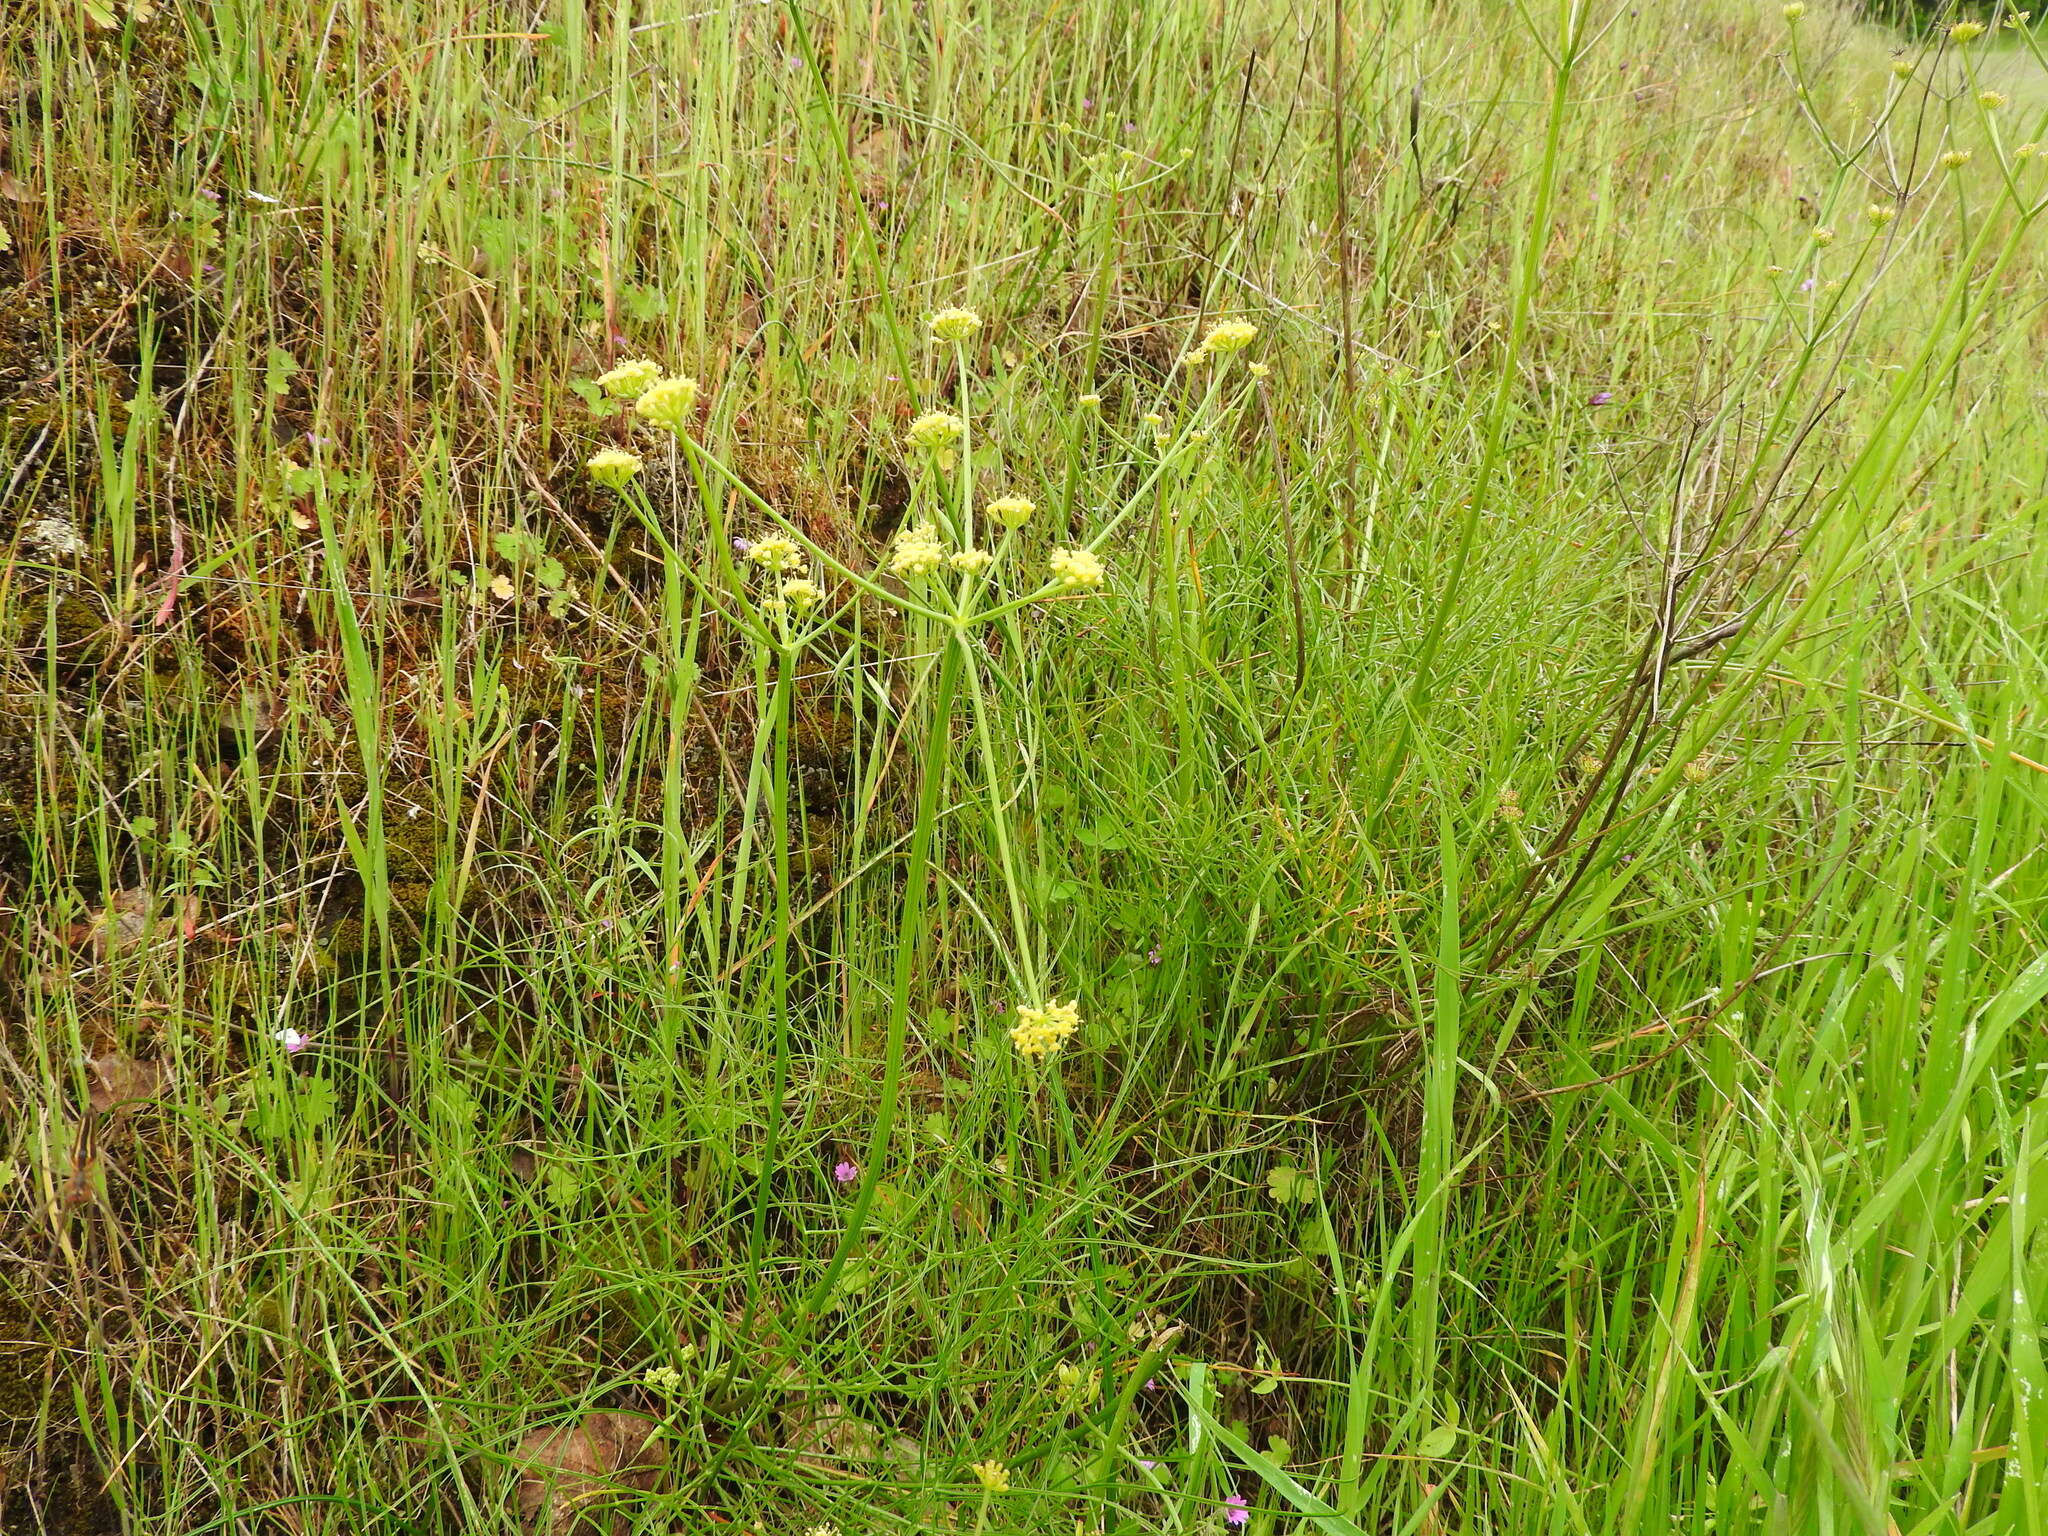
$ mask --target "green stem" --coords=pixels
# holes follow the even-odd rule
[[[915,823],[908,853],[904,899],[897,935],[880,1097],[858,1189],[839,1245],[800,1311],[807,1318],[816,1316],[830,1304],[836,1282],[864,1232],[897,1118],[916,958],[925,951],[924,920],[935,830],[950,763],[952,705],[966,648],[957,630],[948,637],[939,663]]]

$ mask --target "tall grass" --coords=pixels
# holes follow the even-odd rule
[[[2040,286],[2048,59],[2001,7],[1895,35],[1825,4],[1060,5],[139,5],[44,3],[9,19],[0,327],[6,638],[0,884],[13,943],[0,975],[0,1364],[5,1528],[319,1532],[683,1527],[1380,1532],[2026,1532],[2046,1527],[2040,1307],[2048,582]],[[684,432],[654,430],[591,381],[638,356],[702,384]],[[1075,1000],[1079,1034],[1042,1060],[1014,1048],[1015,1009]],[[918,523],[993,569],[906,577],[890,560]],[[747,546],[788,538],[824,599],[787,605]],[[630,446],[646,463],[620,490],[591,483],[588,456]],[[1056,549],[1098,554],[1103,586],[1048,584]],[[1247,351],[1187,362],[1218,320],[1259,327]],[[905,437],[923,412],[957,415],[964,441],[932,452]],[[957,304],[984,324],[939,343],[926,317]],[[1037,504],[1015,533],[990,522],[1001,495]]]

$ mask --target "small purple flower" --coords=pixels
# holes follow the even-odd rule
[[[1612,391],[1601,390],[1592,394],[1587,401],[1590,406],[1602,406],[1611,402],[1613,398]]]
[[[857,1165],[847,1160],[842,1160],[833,1168],[833,1177],[841,1185],[852,1183],[859,1177],[859,1171]]]
[[[311,1042],[311,1037],[291,1027],[285,1027],[276,1031],[273,1037],[289,1055],[295,1055],[306,1049]]]
[[[1248,1499],[1244,1496],[1233,1492],[1225,1499],[1225,1521],[1232,1526],[1243,1526],[1249,1521]]]
[[[1148,964],[1156,967],[1162,963],[1162,954],[1161,947],[1156,944],[1148,950],[1147,959]]]
[[[1815,286],[1815,279],[1809,276],[1798,285],[1800,292],[1811,292]]]
[[[752,541],[738,537],[734,537],[731,542],[735,555],[744,557],[753,549]]]

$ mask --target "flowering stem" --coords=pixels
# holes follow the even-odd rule
[[[969,657],[965,669],[983,764],[984,788],[989,809],[990,826],[996,846],[998,865],[1010,909],[1019,991],[1035,1001],[1040,993],[1035,947],[1030,943],[1029,930],[1010,832],[1009,801],[1000,775],[998,750],[990,722],[990,706],[983,689],[978,658]],[[952,643],[964,653],[970,643],[962,630],[956,629]]]
[[[800,541],[826,566],[859,590],[906,612],[914,613],[935,621],[947,621],[950,616],[896,592],[892,592],[846,565],[818,546],[778,510],[764,500],[715,454],[693,444],[695,451],[693,463],[699,462],[717,472],[735,492],[781,529]],[[726,541],[724,558],[729,567],[731,558],[730,543]]]
[[[814,1318],[829,1305],[839,1277],[861,1238],[882,1172],[897,1116],[916,958],[924,951],[924,918],[935,828],[950,764],[951,714],[965,651],[964,638],[956,627],[946,638],[938,667],[917,810],[907,859],[905,892],[896,942],[880,1097],[863,1165],[860,1185],[847,1217],[846,1228],[824,1272],[800,1309],[805,1318]]]
[[[957,488],[957,538],[962,548],[972,548],[974,544],[974,472],[972,418],[968,385],[966,346],[964,340],[955,343],[956,388],[961,424],[960,458],[961,466]]]
[[[775,680],[768,704],[769,717],[762,728],[768,744],[765,784],[769,842],[773,851],[775,940],[769,956],[768,999],[772,1028],[772,1064],[766,1135],[761,1150],[748,1247],[746,1294],[750,1314],[758,1303],[761,1264],[765,1250],[767,1218],[784,1117],[789,1065],[788,968],[791,922],[790,891],[789,720],[794,681],[795,650],[786,646],[778,648]]]

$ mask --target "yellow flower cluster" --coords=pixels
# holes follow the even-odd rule
[[[930,316],[928,323],[931,334],[937,341],[962,342],[980,328],[983,320],[975,310],[958,307],[948,307]]]
[[[1020,1022],[1008,1032],[1015,1049],[1028,1059],[1039,1060],[1057,1051],[1075,1035],[1079,1026],[1078,1005],[1051,1000],[1042,1007],[1019,1004],[1014,1008]]]
[[[1949,38],[1956,43],[1966,43],[1983,34],[1986,29],[1980,21],[1958,21],[1949,28]]]
[[[973,1464],[970,1468],[985,1491],[989,1493],[999,1493],[1008,1491],[1010,1487],[1010,1477],[1007,1467],[1000,1461],[992,1459]]]
[[[980,574],[994,564],[994,555],[988,551],[977,548],[968,548],[951,554],[948,562],[953,569],[969,574]]]
[[[965,424],[959,416],[943,412],[930,412],[916,418],[907,430],[906,439],[911,447],[934,452],[945,452],[959,442],[965,431]]]
[[[747,558],[764,569],[776,573],[785,573],[802,570],[804,563],[803,549],[794,541],[782,535],[774,535],[752,543],[747,553]]]
[[[658,364],[650,360],[639,359],[621,362],[600,376],[596,382],[601,389],[616,398],[631,400],[637,398],[662,378],[662,370]]]
[[[1244,321],[1221,321],[1212,326],[1197,349],[1198,354],[1225,354],[1242,350],[1255,340],[1260,331],[1255,324]]]
[[[919,579],[930,575],[941,569],[946,563],[946,551],[935,527],[929,523],[919,523],[898,533],[888,565],[889,572],[906,579]]]
[[[1036,510],[1035,503],[1025,498],[1017,496],[1004,496],[990,501],[986,506],[985,511],[1004,527],[1013,530],[1022,527],[1032,517]]]
[[[613,489],[621,489],[643,468],[643,461],[640,456],[624,450],[606,449],[591,456],[586,462],[586,469],[594,483]]]
[[[1079,548],[1069,549],[1054,549],[1049,560],[1052,581],[1062,589],[1076,591],[1100,586],[1104,578],[1105,568],[1102,561],[1091,551]]]
[[[698,393],[696,380],[683,376],[660,379],[641,390],[635,400],[634,411],[650,423],[680,435],[686,431]]]
[[[824,599],[824,589],[806,576],[784,581],[780,589],[781,600],[798,613],[808,612]]]

